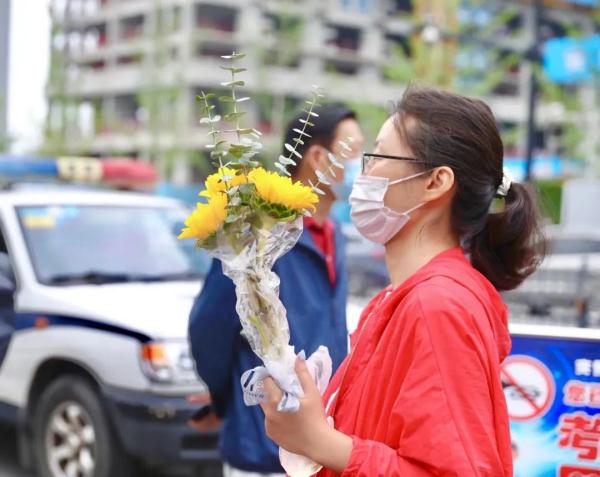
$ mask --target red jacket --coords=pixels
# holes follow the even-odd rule
[[[498,368],[511,349],[507,326],[507,312],[499,294],[485,277],[473,268],[459,247],[439,255],[395,290],[387,289],[374,298],[363,312],[358,328],[352,337],[352,351],[333,378],[324,397],[337,429],[353,437],[353,448],[350,460],[341,477],[423,477],[427,476],[486,477],[512,477],[512,459],[508,416]],[[328,477],[337,475],[325,469],[317,476]]]

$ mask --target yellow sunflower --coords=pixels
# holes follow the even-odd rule
[[[291,178],[282,176],[277,173],[268,171],[263,168],[254,168],[248,175],[248,180],[255,185],[257,193],[262,199],[269,203],[282,205],[291,209],[297,210],[310,209],[315,210],[315,205],[319,200],[317,195],[313,192],[311,188],[304,185],[300,182],[292,182]]]
[[[247,182],[247,177],[243,174],[236,175],[236,170],[225,167],[222,167],[215,173],[207,177],[205,184],[206,189],[198,194],[203,197],[210,197],[220,192],[224,192],[226,188],[230,188]],[[229,176],[233,178],[225,182],[220,180],[225,176]]]
[[[185,227],[177,239],[193,238],[198,240],[202,240],[208,237],[217,231],[224,223],[227,213],[226,209],[227,203],[227,194],[218,191],[217,193],[208,197],[209,199],[207,203],[198,203],[196,208],[185,221]]]

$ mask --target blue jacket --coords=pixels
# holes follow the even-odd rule
[[[265,473],[284,472],[279,463],[277,446],[265,435],[264,416],[259,406],[249,407],[244,406],[240,380],[242,373],[261,364],[241,334],[241,325],[235,310],[236,297],[233,282],[222,273],[221,262],[214,260],[202,290],[195,302],[190,315],[189,328],[191,348],[198,372],[209,388],[217,414],[224,418],[219,448],[225,462],[240,470]],[[296,246],[274,264],[274,270],[281,279],[280,297],[286,309],[291,333],[291,341],[297,352],[304,349],[309,357],[320,345],[328,346],[335,371],[347,354],[347,336],[346,315],[347,281],[345,265],[345,241],[339,228],[336,224],[335,235],[336,286],[332,286],[329,280],[324,257],[315,244],[309,232],[304,230]]]

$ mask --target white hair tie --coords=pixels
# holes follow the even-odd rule
[[[502,197],[506,197],[514,180],[508,168],[504,167],[503,172],[503,177],[501,185],[497,188],[497,196]]]

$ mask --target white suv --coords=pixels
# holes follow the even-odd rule
[[[175,239],[187,211],[179,201],[142,194],[46,189],[0,190],[0,276],[14,284],[14,310],[2,310],[13,290],[0,286],[0,322],[4,317],[15,330],[0,368],[0,419],[13,421],[17,426],[22,463],[35,467],[38,475],[46,477],[100,477],[131,476],[138,460],[150,465],[217,462],[216,434],[201,434],[185,425],[197,408],[186,401],[187,396],[207,390],[196,374],[187,343],[187,317],[207,265],[207,257]]]

